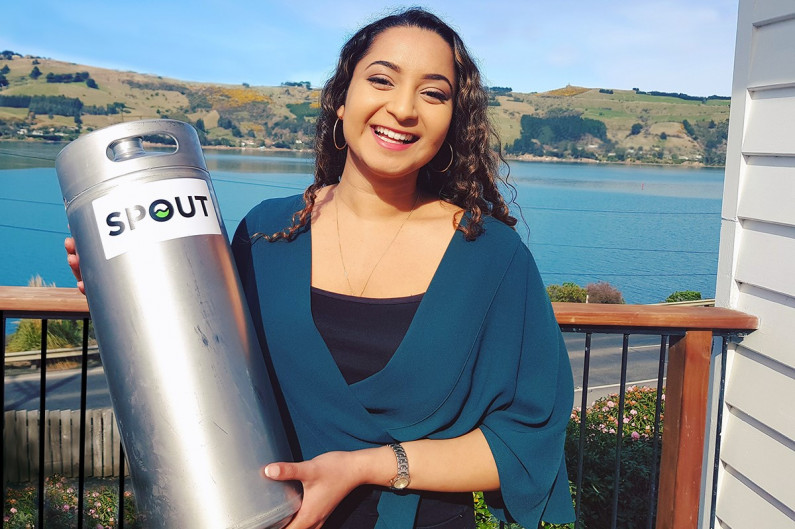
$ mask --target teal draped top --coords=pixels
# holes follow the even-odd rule
[[[272,242],[251,237],[257,233],[272,234],[290,225],[293,214],[304,206],[301,196],[263,201],[243,219],[232,241],[232,248],[257,333],[267,359],[298,459],[309,459],[327,451],[364,449],[397,441],[454,438],[480,427],[496,460],[501,486],[499,491],[485,495],[490,509],[498,518],[535,529],[540,519],[560,524],[574,519],[563,451],[565,430],[573,404],[573,384],[570,364],[562,336],[532,256],[515,231],[491,217],[484,220],[485,233],[468,242],[460,231],[454,234],[403,340],[382,371],[348,386],[313,321],[311,310],[311,228],[305,227],[293,240]],[[420,493],[386,491],[380,496],[378,529],[412,529]]]

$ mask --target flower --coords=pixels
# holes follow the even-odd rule
[[[17,513],[18,512],[16,508],[12,507],[10,510],[10,513],[13,514]]]
[[[632,411],[631,409],[629,413],[634,416],[638,414],[637,410],[633,409]]]
[[[608,401],[607,403],[607,407],[612,408],[616,405],[615,404],[613,401]],[[606,411],[608,410],[603,410]]]
[[[640,434],[638,432],[634,431],[631,433],[631,437],[633,440],[637,440],[640,438]]]

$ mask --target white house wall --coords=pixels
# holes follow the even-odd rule
[[[702,516],[702,526],[712,523],[721,528],[795,528],[795,413],[792,406],[795,401],[795,2],[784,0],[740,0],[728,151],[723,206],[716,303],[758,316],[760,328],[729,349],[723,415],[717,500],[714,520]],[[702,512],[708,513],[709,497],[702,498]]]

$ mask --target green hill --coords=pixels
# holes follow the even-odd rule
[[[133,72],[115,71],[2,51],[0,65],[0,139],[38,138],[70,140],[86,132],[123,121],[170,117],[195,124],[205,145],[298,149],[311,148],[319,91],[304,83],[288,83],[275,87],[188,82]],[[699,99],[677,94],[644,93],[636,90],[593,89],[569,86],[552,92],[528,94],[514,92],[506,88],[492,89],[491,112],[507,154],[520,158],[563,159],[590,159],[604,161],[627,161],[722,164],[725,157],[725,140],[730,104],[725,98]]]

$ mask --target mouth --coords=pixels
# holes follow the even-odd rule
[[[373,129],[374,133],[381,139],[387,142],[402,145],[408,145],[417,141],[419,137],[412,134],[402,133],[380,126],[374,126]]]

